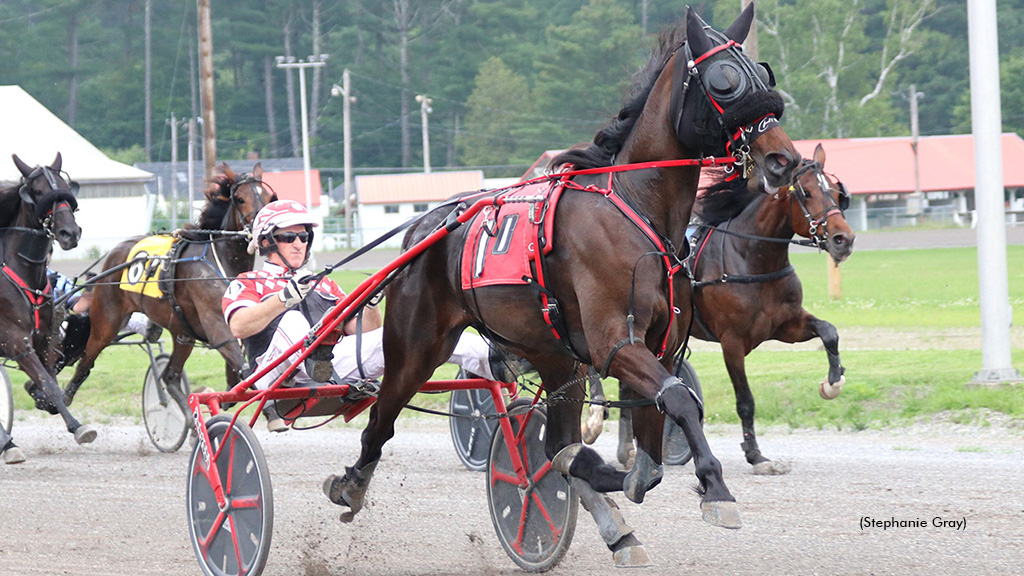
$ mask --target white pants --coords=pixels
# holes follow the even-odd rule
[[[283,315],[266,351],[256,359],[256,371],[260,370],[277,358],[286,350],[306,337],[312,327],[299,310],[290,310]],[[489,361],[490,349],[488,343],[479,335],[472,333],[463,333],[448,361],[459,365],[467,371],[484,378],[493,379]],[[383,327],[362,333],[360,355],[363,373],[368,379],[379,379],[384,371],[384,357],[382,341]],[[356,352],[357,335],[347,335],[336,344],[333,351],[333,369],[342,380],[357,379],[360,375]],[[275,382],[300,355],[296,352],[257,381],[255,387],[259,389],[265,389]],[[309,385],[315,383],[307,374],[304,363],[300,363],[294,376],[296,386]]]

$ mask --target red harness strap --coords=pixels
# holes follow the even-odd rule
[[[661,345],[657,353],[659,359],[663,357],[668,345],[672,323],[674,319],[674,291],[671,284],[673,276],[681,267],[678,263],[674,264],[669,257],[669,253],[661,237],[633,208],[614,192],[612,185],[612,175],[609,173],[609,183],[607,188],[602,189],[595,186],[582,186],[568,179],[562,181],[564,186],[580,191],[600,193],[611,202],[635,225],[645,234],[661,255],[669,283],[668,300],[670,312],[668,325],[663,336]]]
[[[42,291],[31,288],[21,277],[5,264],[1,264],[2,268],[5,275],[21,289],[33,308],[35,330],[39,330],[41,321],[39,313],[40,307],[45,301],[47,296],[50,292],[50,285],[48,281]]]

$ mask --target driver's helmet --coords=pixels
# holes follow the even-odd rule
[[[258,250],[261,256],[279,250],[273,234],[277,229],[298,225],[304,225],[309,235],[308,247],[312,245],[312,228],[319,225],[301,203],[291,200],[277,200],[266,205],[257,213],[252,225],[252,237],[248,249],[249,253],[254,253]],[[264,247],[261,241],[267,238],[268,244]],[[310,253],[307,249],[307,260]]]

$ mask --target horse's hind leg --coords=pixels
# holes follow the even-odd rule
[[[769,475],[784,474],[789,472],[789,466],[782,463],[776,463],[764,456],[760,451],[757,440],[754,421],[755,415],[755,401],[745,371],[745,353],[742,342],[737,342],[729,338],[723,338],[721,342],[724,359],[728,373],[732,382],[736,398],[736,409],[741,422],[743,441],[741,445],[748,463],[752,465],[754,475]]]
[[[593,444],[603,431],[604,422],[608,416],[608,409],[604,405],[606,399],[600,377],[592,366],[587,366],[587,379],[589,383],[590,404],[588,417],[583,421],[581,429],[583,442],[587,444]]]
[[[101,297],[94,297],[94,303],[90,310],[90,332],[84,356],[79,360],[72,378],[64,388],[63,395],[65,405],[70,406],[77,392],[90,373],[98,356],[116,337],[125,316],[117,305],[120,300],[108,305]]]

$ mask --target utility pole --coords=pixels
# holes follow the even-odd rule
[[[310,169],[309,134],[305,74],[305,68],[325,67],[328,54],[319,54],[309,56],[308,61],[284,56],[277,56],[275,60],[279,69],[298,68],[300,77],[300,104],[302,131],[303,164],[305,184],[305,202],[307,210],[312,212]]]
[[[191,217],[191,212],[192,198],[194,187],[195,142],[196,140],[196,117],[189,117],[188,126],[188,137],[187,154],[188,158],[187,179],[187,188],[188,186],[187,197],[188,201],[187,204],[190,208],[189,213],[189,220]]]
[[[977,240],[982,338],[982,369],[974,375],[973,384],[998,384],[1021,380],[1021,374],[1012,366],[1010,339],[1011,309],[1009,305],[1004,198],[1003,163],[1001,140],[1001,113],[996,0],[968,0],[969,53],[971,106],[975,153],[975,195],[977,215]]]
[[[415,100],[421,104],[421,114],[422,134],[424,173],[431,173],[430,163],[429,135],[428,124],[428,114],[432,112],[431,104],[432,100],[422,93],[415,96]]]
[[[214,108],[214,94],[212,32],[210,5],[210,0],[198,0],[198,22],[201,104],[204,135],[203,143],[205,176],[207,180],[212,179],[217,158],[215,117]]]
[[[152,0],[146,0],[144,10],[144,90],[145,94],[144,99],[144,109],[145,123],[144,138],[145,158],[147,162],[151,162],[152,138],[151,73],[151,22]]]
[[[921,191],[919,173],[919,128],[918,107],[917,102],[919,97],[923,96],[923,93],[917,92],[915,84],[910,84],[910,110],[912,138],[912,146],[914,158],[915,194],[919,195]]]
[[[350,78],[349,69],[344,69],[342,80],[342,86],[332,85],[332,96],[343,96],[343,144],[344,166],[344,205],[343,203],[346,243],[346,248],[352,248],[351,211],[352,182],[351,125],[350,120],[351,104],[356,103],[356,97],[351,95]]]
[[[170,204],[171,230],[177,230],[177,203],[178,199],[177,190],[177,173],[178,151],[178,124],[173,111],[169,122],[171,133],[172,146],[171,149],[171,175],[170,190],[171,200]]]

